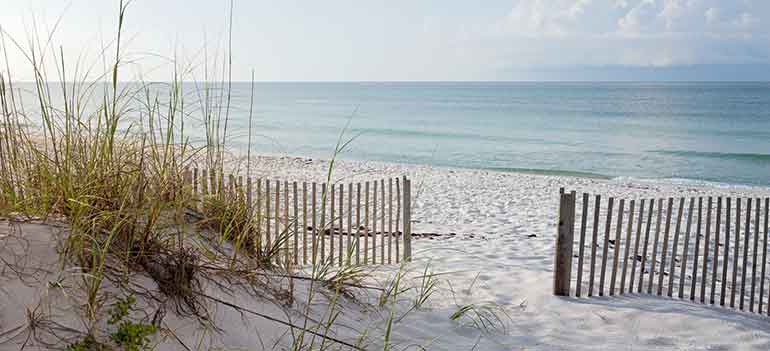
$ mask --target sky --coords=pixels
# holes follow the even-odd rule
[[[234,0],[232,23],[232,79],[250,81],[252,69],[257,81],[311,81],[544,80],[770,80],[770,0],[495,0],[473,1],[448,0],[294,1]],[[221,74],[222,57],[228,52],[228,0],[135,0],[127,7],[122,45],[123,62],[129,69],[122,79],[169,80],[177,66],[186,79],[205,79],[205,67]],[[103,47],[112,55],[117,21],[118,0],[0,0],[0,25],[5,33],[8,62],[14,80],[30,80],[33,76],[29,64],[10,38],[26,48],[30,35],[36,27],[45,44],[48,32],[55,28],[45,58],[60,61],[53,53],[64,52],[66,72],[83,72],[90,67],[94,73],[106,67],[100,54]]]

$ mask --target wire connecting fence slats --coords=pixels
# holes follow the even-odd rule
[[[653,199],[623,199],[610,197],[603,203],[600,195],[567,193],[561,190],[560,199],[554,273],[554,291],[556,295],[583,297],[645,293],[738,309],[744,311],[770,315],[770,284],[765,283],[768,278],[768,237],[770,233],[770,198],[704,197]]]
[[[182,178],[196,203],[196,209],[205,213],[205,205],[215,199],[225,204],[241,204],[248,222],[248,234],[261,252],[279,252],[275,259],[294,265],[325,264],[341,266],[355,264],[390,264],[411,260],[411,181],[406,177],[376,180],[353,184],[302,182],[245,177],[239,176],[222,174],[212,169],[195,169],[184,171]]]

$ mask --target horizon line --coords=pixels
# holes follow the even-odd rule
[[[265,83],[770,83],[770,80],[670,80],[665,79],[661,80],[256,80],[252,82],[256,84]],[[249,80],[232,80],[228,81],[216,80],[181,80],[182,83],[215,83],[219,84],[232,83],[253,83]],[[153,80],[149,81],[133,80],[118,80],[118,83],[166,83],[174,81],[172,80]],[[97,82],[112,83],[110,80],[88,80],[86,81],[64,81],[67,83],[93,83]],[[23,80],[11,81],[11,83],[22,83],[35,84],[35,81]],[[63,81],[55,81],[51,80],[44,83],[60,83]]]

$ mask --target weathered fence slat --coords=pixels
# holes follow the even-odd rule
[[[294,264],[299,266],[299,224],[298,201],[298,184],[295,180],[292,184],[293,198],[293,209],[294,243]]]
[[[596,195],[594,203],[594,214],[592,232],[592,239],[591,258],[590,262],[589,283],[589,288],[588,297],[593,296],[594,285],[595,277],[596,257],[596,253],[598,242],[598,226],[600,214],[600,207],[601,199],[600,195]]]
[[[752,261],[752,266],[751,287],[750,294],[749,311],[753,312],[754,310],[756,285],[757,255],[759,234],[759,230],[760,200],[756,198],[755,207],[755,213],[754,217],[755,223],[754,227],[753,248],[752,252],[753,256]]]
[[[583,266],[585,246],[585,240],[589,195],[588,193],[583,193],[582,210],[580,233],[578,252],[577,278],[576,287],[576,296],[579,297],[581,296],[582,288],[582,280]]]
[[[709,196],[707,202],[706,225],[705,231],[706,229],[704,244],[704,253],[700,299],[701,303],[705,303],[705,292],[706,288],[707,272],[709,260],[708,261],[712,216],[713,197]],[[714,247],[711,280],[711,287],[709,303],[713,305],[715,301],[716,280],[718,268],[719,250],[719,231],[720,220],[719,215],[721,211],[721,197],[718,197],[716,227],[714,233]]]
[[[265,237],[267,248],[271,249],[272,244],[271,237],[271,228],[270,215],[271,211],[270,206],[271,202],[270,181],[269,179],[265,179],[265,192],[264,196],[265,206]]]
[[[673,210],[673,198],[668,198],[668,204],[666,214],[666,221],[664,235],[663,245],[661,249],[661,257],[660,272],[658,278],[657,295],[661,296],[663,289],[663,281],[665,274],[669,240],[670,231],[671,223],[671,218]]]
[[[393,179],[389,177],[388,182],[388,264],[392,264],[393,240],[393,183]]]
[[[318,233],[320,244],[320,260],[321,264],[326,264],[326,244],[326,233],[327,229],[326,212],[327,207],[328,195],[327,183],[322,183],[321,188],[321,192],[320,223],[320,230]]]
[[[411,218],[411,180],[406,178],[406,176],[403,177],[405,197],[404,198],[404,229],[403,233],[404,239],[404,261],[410,262],[412,257],[412,248],[411,241],[412,243]],[[574,216],[574,207],[573,209],[573,218]],[[573,208],[574,206],[574,198],[573,200]]]
[[[609,245],[611,229],[614,198],[610,197],[608,201],[604,238],[600,276],[599,285],[599,296],[603,296],[604,294],[605,279]]]
[[[324,182],[321,185],[319,200],[320,201],[319,216],[319,220],[317,234],[318,238],[317,239],[319,262],[322,266],[327,263],[326,256],[326,235],[328,228],[327,213],[329,197],[328,188],[328,184]]]
[[[361,184],[360,182],[356,184],[356,190],[357,194],[356,199],[356,228],[355,243],[356,265],[360,264],[360,253],[361,249],[360,245],[361,227]]]
[[[380,199],[381,217],[380,226],[381,230],[380,243],[380,247],[381,253],[380,251],[381,264],[386,264],[385,253],[385,217],[386,219],[385,212],[385,186],[384,179],[380,179]],[[387,255],[390,256],[390,251],[388,251]]]
[[[225,188],[226,185],[225,180],[225,175],[224,171],[221,171],[217,174],[219,174],[217,186],[218,190],[218,194],[220,195],[220,199],[225,199],[228,194],[232,192]]]
[[[211,195],[219,195],[221,192],[217,185],[218,183],[218,178],[214,169],[209,168],[209,188]]]
[[[344,204],[344,185],[340,183],[339,187],[338,208],[339,212],[338,219],[339,234],[338,239],[338,265],[343,267],[343,251],[344,253],[343,244],[343,223],[344,213],[343,211],[344,207],[343,202]]]
[[[317,241],[318,232],[317,227],[317,183],[313,182],[311,184],[311,228],[311,261],[312,265],[317,265],[317,250],[318,246]]]
[[[252,193],[253,185],[252,179],[248,176],[246,179],[246,186],[245,195],[247,210],[247,215],[249,219],[252,219],[254,214],[253,209],[253,197]]]
[[[575,193],[560,194],[559,221],[557,229],[554,282],[553,286],[555,295],[564,296],[569,296],[570,292],[571,273],[574,229]],[[407,183],[405,183],[405,188],[408,188]]]
[[[197,199],[198,191],[198,186],[199,178],[198,180],[199,174],[199,170],[198,168],[194,168],[193,173],[193,194]]]
[[[352,258],[354,250],[352,239],[353,230],[352,225],[352,217],[353,211],[352,202],[354,192],[353,191],[353,185],[351,182],[348,186],[347,209],[347,222],[346,249],[347,247],[346,258],[347,264],[350,265],[352,261]]]
[[[625,244],[625,248],[623,256],[623,263],[620,284],[620,292],[621,296],[625,291],[626,276],[628,265],[628,258],[630,253],[630,249],[632,236],[633,219],[634,215],[635,204],[635,200],[632,199],[630,202],[627,228]]]
[[[764,204],[764,225],[765,231],[763,237],[763,241],[762,260],[760,284],[760,291],[758,313],[762,313],[763,302],[764,296],[765,277],[767,260],[768,240],[768,230],[770,230],[770,226],[768,226],[768,216],[770,205],[770,199],[766,198]],[[768,304],[768,310],[770,313],[770,304]]]
[[[330,192],[330,207],[329,230],[329,239],[330,243],[329,248],[329,256],[330,264],[333,266],[335,262],[335,227],[334,225],[336,221],[335,212],[335,197],[336,193],[335,188],[336,188],[335,184],[331,183],[329,184]],[[342,230],[340,227],[340,236]]]
[[[212,178],[208,169],[204,169],[200,172],[202,173],[201,177],[201,181],[204,188],[202,191],[204,195],[208,195],[209,194],[213,195],[216,193],[212,183],[210,181]],[[209,186],[210,182],[212,184]]]
[[[257,179],[256,192],[256,220],[255,224],[256,228],[255,238],[257,245],[256,249],[260,251],[263,243],[264,243],[262,239],[262,218],[263,218],[261,206],[262,190],[261,186],[262,182],[261,178]]]
[[[649,278],[647,292],[648,294],[652,294],[652,288],[654,280],[654,275],[656,263],[657,255],[657,250],[661,229],[662,219],[662,215],[663,199],[658,199],[658,205],[657,218],[656,229],[651,260],[651,265],[650,272],[648,278]]]
[[[687,262],[689,250],[689,244],[695,199],[691,197],[686,224],[684,243],[682,258],[680,261],[681,266],[679,278],[679,291],[678,296],[680,299],[683,298],[684,287]],[[676,257],[672,257],[672,261],[673,263]],[[673,268],[671,273],[673,275]],[[693,280],[696,278],[693,276]]]
[[[243,185],[243,177],[239,175],[238,178],[237,186],[238,192],[238,197],[239,201],[245,201],[244,196],[245,195]]]
[[[201,193],[204,195],[208,195],[209,192],[208,189],[207,181],[208,173],[206,169],[202,169],[204,170],[201,170]]]
[[[224,199],[226,194],[225,191],[225,176],[224,171],[219,171],[221,172],[218,172],[219,177],[217,177],[217,195],[218,193],[220,199]]]
[[[739,252],[740,244],[740,228],[741,202],[741,198],[736,198],[735,226],[733,266],[732,275],[732,283],[731,290],[730,307],[733,308],[735,307],[735,302],[736,292],[738,288],[738,283],[737,279],[738,267],[740,251]]]
[[[629,287],[628,292],[633,293],[634,291],[634,286],[635,276],[637,261],[643,261],[643,257],[639,260],[639,246],[642,234],[644,214],[645,199],[641,199],[640,201],[638,222],[637,225],[636,236],[634,246],[634,251],[633,255],[631,271],[629,279]],[[641,271],[640,275],[644,273]]]
[[[720,305],[725,306],[727,281],[728,275],[727,276],[729,262],[730,236],[731,214],[731,198],[727,196],[725,206],[725,232],[724,251],[723,266],[721,286]]]
[[[193,194],[193,180],[192,171],[191,171],[187,168],[185,168],[182,172],[182,181],[180,194]]]
[[[729,251],[730,239],[729,235],[730,227],[730,213],[731,201],[729,197],[727,198],[718,197],[715,219],[714,234],[715,235],[714,260],[717,264],[714,268],[712,286],[712,295],[720,293],[719,306],[725,306],[727,279],[727,273],[729,262]],[[722,263],[721,280],[719,280],[719,262],[720,255]],[[722,245],[719,245],[720,241],[720,233],[724,233],[722,237]],[[717,304],[716,299],[712,296],[713,304]],[[720,246],[725,253],[719,254]],[[716,288],[717,280],[720,284],[720,288]],[[724,232],[722,230],[724,226]]]
[[[370,184],[367,180],[365,183],[364,209],[364,234],[364,249],[363,260],[364,264],[369,264],[369,229],[370,231],[369,222],[369,206]]]
[[[741,267],[741,286],[739,308],[740,310],[744,310],[744,306],[746,290],[747,261],[749,253],[750,233],[751,235],[750,223],[751,215],[752,199],[748,197],[746,204],[746,213],[744,229],[743,255],[743,259]]]
[[[253,197],[252,193],[253,185],[252,180],[250,177],[246,179],[246,191],[245,195],[246,197],[247,213],[247,217],[250,221],[254,221],[254,214]],[[253,235],[255,235],[254,229],[252,226],[248,226],[248,234],[251,240]],[[258,245],[258,240],[254,242]],[[255,247],[256,249],[256,244]]]
[[[396,223],[395,227],[396,231],[396,243],[395,241],[396,247],[396,263],[399,263],[401,258],[400,249],[399,220],[401,217],[401,191],[400,187],[399,178],[396,178],[396,202],[397,206],[396,215]]]
[[[770,198],[765,198],[765,250],[762,255],[762,281],[765,282],[765,255],[767,252],[768,245],[767,247],[768,236],[770,236],[770,223],[768,222],[770,211]],[[767,295],[768,300],[767,303],[767,314],[770,315],[770,291]]]
[[[209,191],[211,195],[217,195],[219,192],[217,186],[217,178],[216,173],[214,169],[209,168],[208,174],[209,176]]]
[[[372,263],[375,264],[377,263],[377,218],[378,182],[374,180],[373,185],[372,208],[371,226],[372,234]]]
[[[302,183],[303,202],[303,227],[302,231],[303,235],[303,264],[307,264],[308,258],[309,257],[308,250],[308,189],[307,182]]]
[[[281,239],[280,218],[280,190],[281,188],[280,181],[276,180],[275,183],[275,210],[274,214],[275,236],[275,246],[279,254],[275,258],[280,258],[280,250],[282,238]]]
[[[655,199],[650,199],[647,223],[645,231],[645,236],[644,245],[641,264],[639,276],[639,283],[637,288],[637,292],[641,293],[643,289],[643,285],[644,269],[647,259],[647,250],[649,241],[649,237],[651,232],[652,220]]]
[[[610,281],[610,288],[609,295],[612,296],[614,295],[617,271],[618,267],[619,256],[621,243],[621,238],[623,219],[625,200],[621,199],[619,203],[618,210],[618,215],[616,227],[615,241],[613,247],[613,254],[612,269]]]
[[[699,251],[701,239],[702,219],[702,213],[703,197],[698,197],[698,203],[696,231],[695,238],[696,236],[693,260],[692,277],[690,291],[690,300],[694,301],[696,297],[696,288],[698,275]],[[704,260],[703,258],[704,266],[708,261],[708,251],[706,247],[704,251]],[[701,275],[702,286],[705,286],[706,276],[706,271]],[[703,303],[705,299],[705,294],[701,288],[701,303]],[[704,244],[707,248],[709,238],[706,238]]]
[[[289,238],[291,237],[289,223],[289,193],[290,195],[289,185],[288,181],[284,181],[284,201],[283,222],[284,228],[282,236],[283,236],[285,241],[284,245],[285,251],[285,261],[288,265],[293,255],[291,255],[290,247],[291,247]]]
[[[671,261],[669,272],[668,290],[667,293],[668,297],[672,297],[673,293],[675,272],[676,266],[676,259],[679,239],[681,227],[681,221],[683,214],[685,199],[682,197],[680,200],[678,208],[677,221],[676,223],[672,246]]]

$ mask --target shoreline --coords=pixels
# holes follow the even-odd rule
[[[485,173],[516,176],[530,176],[560,179],[568,179],[587,180],[612,183],[623,183],[628,185],[653,186],[657,185],[674,187],[709,188],[723,190],[716,193],[732,192],[729,190],[739,190],[764,193],[770,194],[770,186],[753,184],[721,182],[708,180],[673,177],[663,178],[648,178],[632,176],[611,176],[590,172],[519,168],[481,167],[466,167],[446,165],[437,165],[417,163],[339,158],[335,160],[335,173],[340,167],[344,167],[345,179],[349,174],[349,168],[380,169],[384,170],[395,169],[404,171],[408,173],[415,172],[419,173],[428,170],[453,173]],[[329,161],[327,158],[320,158],[291,154],[277,154],[260,152],[252,156],[252,171],[262,172],[255,168],[262,164],[290,162],[304,166],[328,165]],[[234,157],[236,163],[245,170],[246,155]],[[404,174],[383,174],[387,177],[396,177]],[[279,178],[283,180],[284,176],[282,171]]]
[[[413,181],[413,231],[445,234],[454,233],[493,238],[520,237],[532,234],[551,237],[558,206],[559,188],[576,192],[628,200],[635,199],[698,197],[770,197],[770,187],[649,180],[621,178],[606,179],[536,174],[371,161],[336,160],[331,180],[335,183],[351,183],[372,181],[384,178],[407,176]],[[267,156],[260,155],[252,157],[251,177],[292,182],[323,182],[327,179],[328,161],[294,156]],[[544,242],[533,250],[550,258],[552,242]]]

